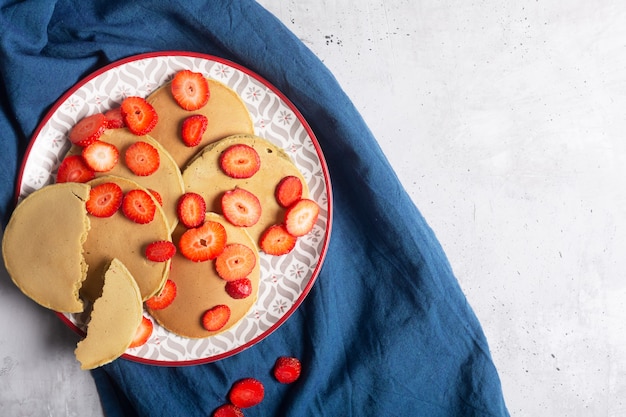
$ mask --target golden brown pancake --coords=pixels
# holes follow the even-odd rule
[[[239,187],[251,192],[259,199],[262,207],[261,219],[254,225],[246,229],[257,245],[261,235],[266,228],[273,224],[282,222],[285,210],[277,202],[274,195],[276,186],[283,177],[290,175],[299,177],[303,184],[303,197],[307,197],[309,192],[305,179],[286,153],[280,148],[262,138],[252,135],[235,135],[206,146],[189,164],[183,171],[183,179],[186,191],[199,193],[205,198],[208,211],[221,213],[221,196],[226,191]],[[259,155],[261,162],[260,170],[251,177],[246,179],[234,179],[223,173],[219,166],[219,158],[221,153],[230,146],[239,143],[246,144],[254,148]]]
[[[82,312],[83,304],[79,297],[79,290],[87,272],[87,265],[83,256],[83,245],[90,227],[90,220],[87,215],[85,204],[89,197],[90,185],[75,183],[63,183],[45,186],[26,197],[16,207],[4,232],[2,248],[6,268],[13,281],[23,293],[42,306],[61,312]]]
[[[229,296],[224,289],[226,282],[217,275],[213,261],[199,262],[192,262],[177,253],[172,260],[172,267],[169,278],[176,283],[177,294],[172,304],[164,309],[158,310],[149,310],[150,314],[156,319],[158,323],[171,332],[187,338],[203,338],[226,331],[242,319],[246,315],[257,299],[260,276],[259,256],[253,241],[245,230],[232,226],[221,216],[214,213],[207,213],[206,220],[216,221],[224,225],[227,232],[227,244],[236,243],[244,244],[254,250],[257,260],[255,267],[248,277],[252,284],[252,294],[246,298],[240,299],[234,299]],[[229,320],[223,328],[215,332],[209,332],[202,327],[202,316],[206,310],[220,304],[227,304],[231,310],[231,315]],[[179,224],[174,234],[173,240],[176,244],[180,236],[186,229]]]
[[[115,175],[133,180],[143,187],[157,191],[163,199],[163,208],[172,231],[177,223],[176,204],[184,189],[180,169],[169,153],[156,141],[148,135],[142,136],[135,135],[126,128],[119,129],[107,129],[99,140],[115,145],[120,153],[118,164],[112,170],[102,173],[96,173],[96,177],[107,175]],[[155,146],[159,153],[160,159],[160,166],[156,172],[147,176],[137,176],[128,169],[124,162],[124,153],[129,146],[138,141],[143,141]],[[67,154],[80,154],[81,148],[74,145]]]
[[[103,280],[104,284],[101,297],[94,302],[87,331],[87,336],[79,342],[75,350],[75,356],[81,364],[81,369],[92,369],[110,362],[122,355],[129,346],[142,319],[143,309],[141,294],[134,278],[125,266],[118,259],[113,259],[105,269]]]
[[[157,203],[157,209],[154,220],[147,224],[139,224],[127,219],[120,209],[112,216],[108,218],[101,218],[91,217],[91,229],[84,244],[85,259],[89,267],[87,277],[81,289],[81,295],[92,302],[100,296],[103,283],[103,272],[113,258],[117,258],[124,264],[135,278],[139,287],[144,300],[159,292],[167,277],[170,261],[164,262],[154,262],[147,260],[144,253],[147,245],[153,241],[164,240],[171,240],[168,223],[163,211]],[[93,186],[106,182],[115,182],[121,187],[124,193],[142,187],[134,181],[125,178],[114,176],[103,176],[88,182]]]
[[[175,102],[171,93],[171,82],[162,85],[146,99],[154,107],[158,114],[159,120],[155,128],[150,132],[151,136],[163,145],[180,167],[184,167],[199,149],[212,142],[234,134],[247,133],[254,133],[254,127],[248,109],[237,93],[224,84],[211,79],[207,79],[209,85],[210,97],[208,103],[200,109],[195,111],[188,111],[183,109]],[[197,147],[187,147],[182,141],[180,132],[183,119],[193,114],[204,114],[208,120],[208,125],[201,142]]]

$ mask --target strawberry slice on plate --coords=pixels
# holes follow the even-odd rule
[[[317,220],[319,213],[319,206],[313,200],[307,199],[301,199],[288,208],[285,214],[285,225],[287,232],[296,237],[304,236],[312,230]]]
[[[155,262],[164,262],[170,259],[175,255],[176,251],[176,247],[171,241],[163,240],[150,242],[146,247],[145,251],[145,255],[148,260]]]
[[[242,278],[232,281],[228,281],[225,286],[225,291],[231,298],[236,299],[242,299],[248,297],[252,292],[252,284],[249,278]]]
[[[297,238],[288,232],[283,224],[277,224],[269,227],[264,231],[260,238],[260,247],[266,254],[271,255],[278,256],[286,254],[292,251],[297,242]]]
[[[190,228],[198,227],[204,222],[206,215],[206,201],[201,195],[193,192],[187,192],[179,198],[177,205],[177,215],[179,220],[185,227]]]
[[[202,324],[205,329],[209,331],[215,331],[219,330],[225,326],[230,318],[231,312],[230,308],[226,305],[221,304],[213,307],[209,309],[203,314],[202,319]]]
[[[107,125],[107,129],[112,129],[121,128],[125,126],[124,118],[122,112],[121,107],[116,107],[109,110],[104,113],[106,119]]]
[[[154,107],[143,98],[135,96],[124,98],[120,107],[124,123],[130,131],[136,135],[141,136],[148,134],[156,125],[158,121],[158,115]]]
[[[69,155],[63,159],[57,171],[56,180],[57,183],[70,182],[76,182],[83,183],[91,180],[95,177],[95,173],[85,162],[85,161],[81,155]]]
[[[178,248],[181,254],[186,258],[195,262],[202,262],[214,259],[222,253],[226,245],[227,237],[227,232],[223,225],[218,222],[212,221],[208,221],[197,227],[186,230],[181,236],[178,243]]]
[[[138,327],[134,337],[129,347],[129,348],[133,348],[138,347],[143,345],[147,342],[151,335],[153,331],[154,326],[151,320],[143,315],[140,325]]]
[[[84,147],[81,154],[86,164],[95,172],[104,172],[109,171],[115,167],[118,162],[119,156],[119,152],[116,146],[110,143],[98,140]]]
[[[222,195],[221,202],[222,213],[227,220],[234,225],[240,227],[250,227],[257,223],[261,216],[262,212],[261,204],[258,198],[252,193],[242,188],[236,188],[227,191]]]
[[[303,189],[303,185],[299,177],[291,175],[281,178],[275,189],[275,197],[278,204],[284,208],[286,208],[302,198]]]
[[[176,285],[174,281],[168,279],[160,293],[150,298],[145,302],[146,306],[152,310],[158,310],[163,309],[171,305],[175,298],[177,293],[177,289]]]
[[[250,178],[260,169],[261,161],[257,151],[251,146],[244,144],[234,144],[224,150],[220,156],[219,161],[220,168],[227,176],[238,179]]]
[[[199,145],[202,139],[202,137],[208,126],[208,121],[207,117],[201,114],[197,114],[186,117],[183,121],[181,132],[181,137],[185,145],[189,147],[193,147]]]
[[[247,277],[252,271],[256,264],[256,257],[254,251],[246,245],[239,243],[232,243],[225,246],[224,250],[222,252],[215,260],[215,267],[219,276],[226,281],[232,281]]]
[[[80,120],[69,132],[68,138],[72,144],[83,147],[99,139],[106,129],[107,127],[107,121],[105,115],[101,113],[96,113]]]
[[[86,209],[88,213],[96,217],[105,218],[110,217],[118,211],[122,203],[124,195],[122,189],[118,184],[111,182],[106,182],[95,186],[90,189],[89,198],[86,203]]]
[[[174,99],[178,104],[182,108],[189,111],[197,110],[203,107],[208,101],[210,96],[210,92],[207,80],[201,73],[194,72],[190,70],[181,70],[174,75],[171,84],[171,92]]]
[[[137,176],[147,176],[151,175],[157,171],[160,165],[160,156],[158,151],[155,147],[148,143],[143,141],[137,141],[128,147],[125,152],[125,162],[127,167]]]
[[[154,219],[156,212],[156,203],[149,193],[140,189],[135,189],[127,192],[122,201],[122,212],[126,217],[136,223],[143,224],[149,223]]]
[[[229,399],[232,404],[240,408],[248,408],[257,405],[262,402],[264,395],[264,385],[258,380],[254,378],[245,378],[235,382],[232,386],[229,395]]]

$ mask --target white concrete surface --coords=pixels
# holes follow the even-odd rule
[[[522,1],[404,0],[261,0],[328,65],[362,113],[414,201],[438,235],[471,305],[483,324],[502,383],[507,404],[513,416],[626,416],[626,255],[626,129],[626,3],[619,0],[526,0]],[[96,416],[102,414],[90,375],[80,371],[72,355],[76,337],[52,316],[21,296],[4,274],[0,278],[0,379],[0,415]]]

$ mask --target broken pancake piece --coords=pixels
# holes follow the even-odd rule
[[[83,303],[79,297],[79,290],[87,274],[87,265],[83,256],[83,244],[90,228],[90,220],[86,211],[85,204],[89,197],[90,185],[75,183],[63,183],[45,186],[24,198],[15,209],[4,232],[2,248],[6,268],[14,283],[26,295],[42,306],[60,312],[72,313],[83,311]]]
[[[129,346],[142,319],[143,312],[142,299],[137,283],[127,268],[117,259],[113,259],[105,269],[103,278],[104,284],[101,297],[94,302],[87,330],[87,336],[79,342],[75,350],[75,356],[81,364],[81,369],[92,369],[111,362],[123,354]]]
[[[287,154],[280,148],[263,138],[253,135],[245,135],[231,136],[211,144],[202,149],[192,161],[187,165],[182,174],[186,192],[196,192],[205,198],[208,211],[221,213],[221,199],[224,193],[237,187],[242,188],[254,194],[260,202],[261,208],[261,215],[255,225],[245,228],[257,245],[264,230],[270,226],[282,222],[285,210],[277,201],[275,195],[276,186],[284,177],[293,176],[300,178],[303,186],[302,197],[306,198],[309,194],[307,184],[303,176]],[[258,154],[260,161],[260,169],[249,178],[233,178],[225,174],[220,167],[220,155],[231,146],[241,144],[252,147]]]
[[[254,127],[250,114],[245,104],[237,93],[224,84],[212,79],[207,78],[210,94],[208,102],[200,109],[193,111],[184,110],[173,98],[171,90],[171,82],[166,83],[147,97],[147,101],[153,106],[159,116],[159,121],[150,134],[154,139],[163,145],[180,167],[185,166],[198,150],[210,143],[234,134],[254,133]],[[207,127],[198,146],[190,147],[186,146],[182,139],[181,132],[183,120],[194,114],[201,114],[207,117]]]
[[[112,170],[105,172],[95,172],[96,177],[107,175],[113,175],[130,179],[147,189],[156,191],[161,196],[163,209],[172,230],[178,221],[176,211],[177,200],[184,190],[180,169],[169,153],[161,144],[148,135],[138,136],[134,134],[126,128],[108,129],[100,136],[100,140],[114,145],[119,151],[119,161]],[[146,142],[157,149],[160,161],[158,169],[150,175],[140,176],[134,174],[124,162],[124,156],[127,149],[133,144],[140,141]],[[73,146],[67,155],[80,154],[83,149],[77,146]]]
[[[153,220],[146,224],[137,223],[127,218],[121,209],[111,216],[104,218],[91,217],[91,229],[84,244],[85,261],[89,267],[86,279],[81,289],[81,295],[92,302],[100,296],[103,283],[103,272],[111,259],[116,258],[122,262],[134,276],[139,287],[144,300],[159,292],[165,281],[169,270],[170,261],[160,262],[149,261],[145,255],[145,250],[148,244],[160,240],[170,241],[171,237],[167,220],[161,206],[154,200],[156,208]],[[91,180],[88,184],[94,187],[102,183],[111,182],[118,184],[126,196],[130,190],[138,190],[149,191],[130,179],[110,175],[101,177]]]
[[[169,331],[178,335],[189,338],[202,338],[218,334],[227,330],[243,319],[255,303],[258,296],[260,273],[259,254],[253,241],[244,229],[233,226],[226,221],[223,217],[215,213],[207,213],[206,221],[214,221],[223,225],[226,230],[227,240],[226,244],[242,244],[253,250],[256,261],[254,267],[247,277],[250,281],[252,291],[246,297],[235,299],[225,289],[227,282],[217,274],[214,261],[194,262],[177,253],[172,260],[172,267],[169,277],[176,284],[176,295],[172,303],[165,308],[156,310],[148,308],[149,313],[155,318],[158,323]],[[219,305],[226,305],[230,310],[230,316],[225,325],[216,331],[209,331],[204,328],[202,322],[203,314],[208,310]],[[187,229],[179,225],[173,235],[174,242],[178,245],[179,238]]]

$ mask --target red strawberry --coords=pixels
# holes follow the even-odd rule
[[[161,194],[157,191],[153,189],[148,189],[149,193],[153,196],[160,206],[163,206],[163,200]]]
[[[222,212],[225,218],[231,223],[236,226],[243,227],[250,227],[257,223],[261,216],[262,210],[259,199],[252,193],[242,188],[235,188],[235,189],[227,191],[222,195],[221,202]]]
[[[260,158],[256,150],[250,146],[245,144],[235,144],[224,150],[220,156],[219,161],[220,166],[224,173],[230,177],[239,179],[252,177],[260,168]]]
[[[154,107],[143,98],[134,96],[124,98],[120,107],[124,122],[130,131],[136,135],[142,136],[148,134],[156,125],[158,121],[158,115]]]
[[[186,146],[191,147],[199,145],[202,139],[202,136],[207,129],[208,121],[207,117],[201,114],[196,114],[188,117],[183,120],[181,134],[182,139]]]
[[[297,237],[305,235],[311,231],[317,220],[319,212],[319,206],[313,200],[307,199],[301,199],[288,208],[285,214],[285,226],[287,231],[292,235]]]
[[[82,149],[82,157],[84,158],[85,162],[93,171],[100,172],[104,172],[109,171],[114,168],[118,161],[119,156],[119,152],[116,146],[110,143],[98,140],[98,141],[93,142]]]
[[[121,128],[125,126],[124,118],[120,107],[116,107],[107,111],[104,113],[106,120],[108,129],[112,129]]]
[[[88,167],[81,155],[70,155],[63,159],[58,169],[56,179],[56,183],[71,182],[78,182],[83,183],[95,178],[95,173],[92,169]]]
[[[154,218],[156,211],[156,203],[149,193],[140,189],[134,189],[127,192],[122,201],[122,211],[126,217],[135,222],[135,223],[144,224],[151,222]]]
[[[145,251],[145,255],[148,260],[155,262],[164,262],[170,259],[175,255],[176,251],[176,246],[170,241],[164,240],[151,242],[147,245]]]
[[[187,228],[192,228],[200,226],[205,221],[206,213],[206,202],[201,195],[193,192],[187,192],[180,197],[177,204],[177,213],[179,221]]]
[[[174,100],[184,109],[190,111],[197,110],[204,106],[209,101],[210,93],[208,83],[205,77],[200,73],[193,72],[189,70],[180,70],[173,78],[171,84],[171,90]]]
[[[230,318],[231,310],[227,305],[217,305],[208,310],[203,314],[202,319],[202,324],[205,329],[212,332],[220,329],[225,326]]]
[[[216,409],[213,413],[211,417],[244,417],[244,414],[241,409],[231,404],[224,404]]]
[[[121,205],[124,197],[122,189],[118,184],[111,182],[105,182],[91,188],[89,198],[86,203],[86,209],[88,213],[96,217],[104,218],[111,216],[117,212]]]
[[[262,402],[264,395],[264,386],[260,381],[254,378],[244,378],[234,383],[229,393],[229,399],[232,404],[240,408],[246,408],[254,406]]]
[[[226,281],[232,281],[247,277],[252,271],[256,264],[256,257],[254,251],[244,244],[236,243],[225,245],[223,252],[215,259],[215,267],[219,276]]]
[[[137,141],[128,147],[125,152],[125,162],[128,168],[137,176],[148,176],[157,171],[160,165],[160,156],[158,151],[155,147],[148,143],[143,141]]]
[[[143,316],[140,324],[130,345],[129,348],[133,348],[141,346],[147,342],[151,335],[153,331],[153,324],[151,320],[147,317]]]
[[[99,139],[106,129],[107,125],[106,118],[101,112],[81,119],[70,131],[68,137],[71,143],[83,147]]]
[[[294,383],[299,377],[301,373],[301,362],[297,358],[293,357],[281,356],[283,357],[279,357],[275,363],[273,370],[273,374],[277,381],[284,384]]]
[[[260,240],[260,248],[266,253],[270,255],[280,256],[291,252],[295,246],[297,241],[296,237],[288,233],[284,225],[282,223],[268,227],[262,234]]]
[[[286,208],[301,199],[303,190],[303,185],[299,177],[295,176],[286,176],[279,182],[275,190],[275,197],[279,205]]]
[[[225,286],[225,290],[230,297],[234,299],[242,299],[248,297],[252,292],[252,285],[250,279],[246,278],[242,278],[237,280],[232,281],[228,281]]]
[[[175,298],[177,293],[177,289],[176,285],[174,281],[168,279],[160,293],[148,299],[145,303],[148,308],[152,310],[158,310],[163,309],[169,306],[173,302]]]
[[[214,221],[207,221],[198,227],[189,229],[182,234],[179,240],[178,247],[181,254],[188,259],[195,262],[201,262],[215,259],[225,248],[227,237],[226,231],[223,225]]]

